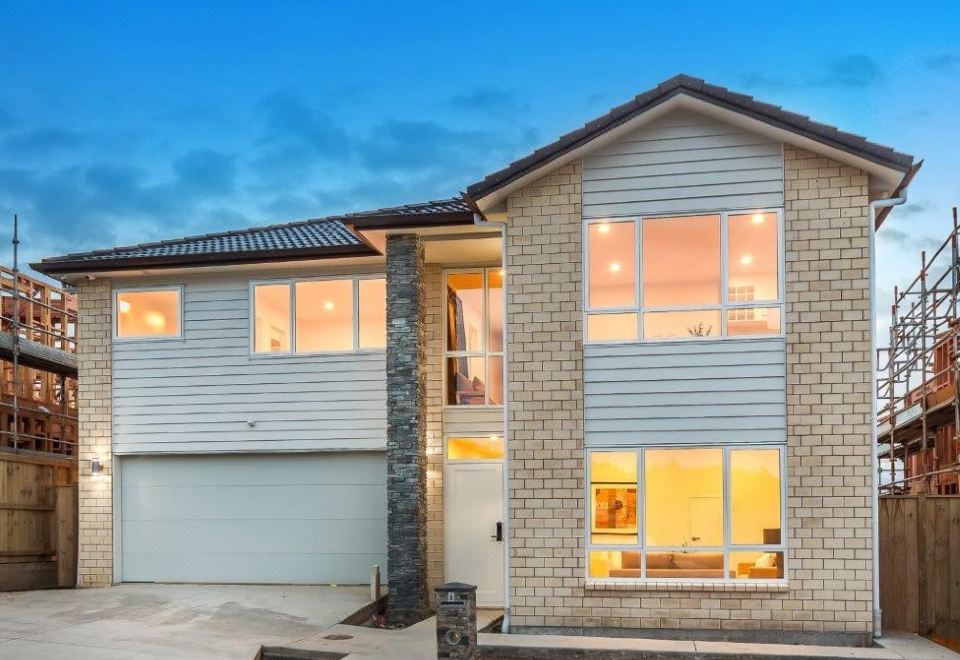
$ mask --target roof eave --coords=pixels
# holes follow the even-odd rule
[[[408,228],[472,224],[473,216],[471,212],[466,211],[460,212],[454,212],[436,213],[427,215],[405,214],[370,216],[346,217],[340,220],[345,224],[359,230]]]
[[[253,251],[211,254],[167,255],[150,257],[95,259],[46,259],[29,265],[33,270],[52,277],[112,271],[123,271],[147,269],[159,269],[267,263],[278,263],[308,259],[342,258],[347,257],[379,256],[380,252],[365,242],[359,245],[278,250]]]

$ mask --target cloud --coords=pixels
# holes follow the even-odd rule
[[[925,61],[927,68],[937,73],[947,74],[960,71],[960,55],[944,53],[929,57]]]
[[[346,131],[330,116],[310,106],[304,97],[298,92],[289,90],[274,93],[263,98],[258,104],[265,126],[265,133],[262,139],[263,144],[283,144],[291,141],[309,146],[320,156],[331,158],[341,157],[348,152],[350,141]]]
[[[529,106],[516,91],[490,88],[480,88],[470,92],[453,96],[450,101],[451,108],[461,111],[481,115],[496,117],[514,116],[529,110]]]
[[[894,227],[890,227],[884,226],[877,234],[880,240],[892,246],[910,251],[917,252],[924,250],[928,251],[936,250],[943,241],[932,237],[919,235],[914,233],[903,231]]]
[[[748,90],[756,89],[777,90],[788,88],[824,89],[832,88],[841,89],[862,89],[874,86],[882,82],[885,77],[878,63],[868,56],[861,54],[852,54],[827,61],[820,72],[805,76],[780,76],[757,72],[749,73],[741,77],[741,86]]]
[[[236,161],[234,156],[207,149],[198,149],[190,152],[174,161],[173,167],[181,193],[190,193],[194,195],[225,195],[234,191],[238,172]]]
[[[24,132],[11,135],[3,141],[4,147],[13,153],[30,156],[47,154],[53,152],[78,148],[83,141],[80,135],[73,131],[61,128],[49,127],[30,129]],[[0,128],[3,124],[3,117],[0,115]]]

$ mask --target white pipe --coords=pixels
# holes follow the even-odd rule
[[[877,360],[876,315],[876,209],[887,208],[904,204],[908,200],[905,188],[900,197],[875,200],[869,203],[870,243],[869,275],[870,289],[870,356],[871,388],[870,393],[871,415],[870,421],[871,429],[871,441],[872,499],[871,503],[872,521],[872,588],[873,610],[873,633],[875,638],[882,637],[882,613],[880,605],[879,581],[879,466],[877,456]]]
[[[474,225],[481,227],[499,227],[501,237],[501,267],[503,271],[503,303],[503,340],[502,378],[505,450],[502,464],[503,512],[502,526],[504,561],[503,580],[504,602],[504,611],[501,632],[505,634],[510,632],[511,609],[510,582],[510,517],[509,494],[509,450],[510,444],[509,427],[508,344],[507,287],[507,263],[506,258],[507,236],[507,225],[505,221],[494,222],[483,219],[481,213],[474,213]]]

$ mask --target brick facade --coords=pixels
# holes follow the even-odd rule
[[[111,438],[112,428],[112,335],[111,286],[109,280],[82,281],[78,286],[79,311],[78,318],[78,366],[79,454],[78,587],[109,586],[113,580],[113,549],[112,484],[113,465]],[[98,456],[104,466],[99,476],[91,474],[91,459]]]
[[[870,499],[871,457],[869,387],[869,253],[867,177],[859,171],[789,146],[785,148],[787,411],[787,470],[788,588],[738,584],[712,588],[588,586],[585,579],[584,488],[580,176],[579,163],[569,164],[508,197],[509,234],[507,247],[510,372],[510,478],[512,624],[516,628],[598,628],[695,629],[718,631],[777,631],[783,640],[786,633],[842,634],[863,642],[871,631],[871,570]]]

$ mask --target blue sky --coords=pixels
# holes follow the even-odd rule
[[[721,3],[551,3],[177,2],[3,2],[0,29],[0,213],[21,213],[26,258],[450,196],[494,169],[681,71],[786,107],[927,159],[913,187],[909,206],[894,213],[881,234],[880,300],[883,306],[894,283],[913,274],[920,250],[936,242],[949,225],[949,208],[960,199],[960,12],[949,3]],[[3,221],[0,249],[9,262],[9,222]]]

